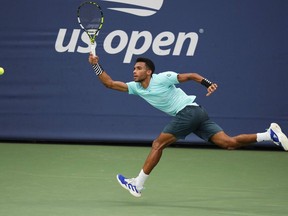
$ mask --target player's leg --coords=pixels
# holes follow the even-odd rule
[[[209,141],[223,148],[228,149],[234,149],[248,145],[256,142],[267,141],[271,141],[271,137],[270,134],[271,128],[270,128],[266,131],[262,133],[248,134],[242,134],[235,136],[232,137],[226,134],[220,126],[208,118],[207,120],[203,121],[194,133],[204,140]]]
[[[143,169],[144,173],[148,175],[150,174],[153,169],[158,163],[162,155],[164,148],[177,141],[177,139],[174,135],[167,133],[161,133],[153,142],[151,150],[144,164]]]
[[[148,175],[158,163],[161,157],[163,149],[169,145],[175,142],[179,139],[184,139],[188,135],[198,128],[200,123],[208,118],[207,114],[201,107],[197,106],[187,106],[179,112],[177,114],[165,127],[162,132],[153,142],[151,150],[144,164],[143,169],[144,173]]]
[[[248,145],[256,142],[257,140],[257,134],[243,134],[232,137],[228,136],[224,131],[221,131],[217,133],[210,138],[211,142],[221,147],[221,148],[230,149],[234,149]]]
[[[139,188],[143,187],[144,183],[153,169],[158,163],[161,158],[164,148],[175,142],[179,139],[184,139],[187,135],[191,133],[199,127],[199,124],[207,119],[208,119],[207,113],[201,107],[197,106],[187,106],[179,112],[177,114],[165,127],[162,132],[153,142],[151,150],[139,174],[135,179],[136,184]]]
[[[177,139],[174,135],[167,133],[161,133],[153,142],[151,150],[144,164],[143,168],[140,172],[138,176],[135,178],[128,179],[122,175],[117,175],[117,179],[121,186],[129,191],[133,196],[137,197],[141,197],[141,191],[143,190],[145,181],[147,180],[149,175],[153,169],[158,163],[162,155],[162,150],[163,152],[164,148],[173,143],[178,140]]]
[[[242,134],[235,136],[231,137],[227,135],[224,131],[221,131],[216,133],[212,136],[210,137],[210,141],[223,148],[228,149],[234,149],[248,145],[253,143],[265,141],[272,141],[277,145],[281,146],[284,150],[288,151],[288,140],[286,136],[282,131],[279,125],[275,123],[271,123],[270,127],[269,128],[266,132],[261,133],[249,134]]]

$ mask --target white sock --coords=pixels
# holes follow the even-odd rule
[[[136,179],[136,187],[139,188],[143,188],[145,181],[148,179],[149,175],[145,174],[143,170],[142,168],[139,174]]]
[[[270,135],[269,130],[268,131],[261,133],[257,133],[257,140],[256,138],[257,142],[267,141],[270,141],[271,139]]]

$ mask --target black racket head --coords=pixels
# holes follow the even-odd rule
[[[89,34],[94,34],[96,35],[97,33],[102,27],[104,21],[104,17],[103,12],[101,8],[96,2],[95,2],[88,1],[81,3],[79,7],[78,6],[77,15],[79,24],[83,30],[84,30]]]

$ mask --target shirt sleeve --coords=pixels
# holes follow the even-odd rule
[[[179,84],[178,77],[178,73],[171,71],[167,71],[165,72],[159,73],[159,77],[160,77],[162,83],[167,83],[167,85],[170,85]]]
[[[137,94],[137,90],[136,92],[137,87],[135,82],[133,81],[129,82],[126,83],[128,87],[128,94],[138,95]]]

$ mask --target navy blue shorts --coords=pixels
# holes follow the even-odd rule
[[[215,122],[211,121],[207,113],[203,107],[199,106],[194,106],[190,105],[192,106],[186,106],[185,108],[178,112],[176,116],[174,116],[170,123],[166,126],[162,132],[164,133],[168,133],[173,135],[178,139],[185,139],[186,136],[192,133],[193,133],[202,139],[206,141],[209,141],[212,136],[217,133],[224,130],[219,126]]]

